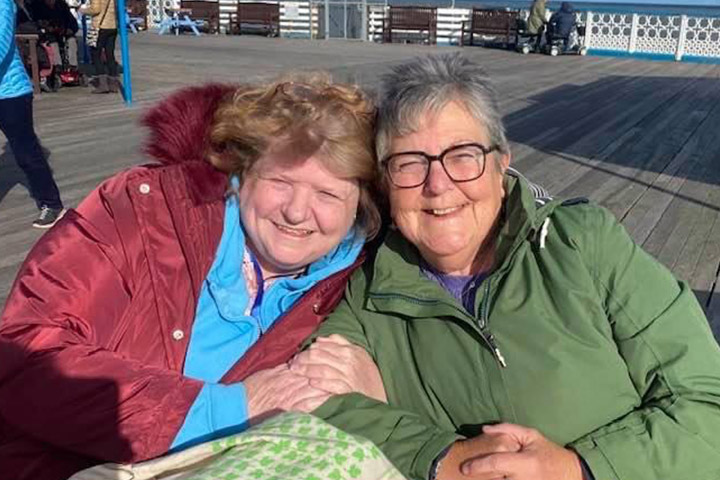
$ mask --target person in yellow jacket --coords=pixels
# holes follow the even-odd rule
[[[115,0],[92,0],[91,3],[85,5],[80,8],[80,12],[86,15],[92,16],[92,27],[98,31],[97,45],[93,52],[93,63],[98,80],[97,86],[91,93],[109,93],[118,91],[119,83],[117,76],[118,69],[114,53],[117,34],[117,21]]]

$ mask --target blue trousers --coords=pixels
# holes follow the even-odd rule
[[[0,99],[0,130],[6,137],[18,165],[24,172],[28,180],[31,194],[39,207],[44,205],[53,208],[63,208],[58,188],[53,178],[52,172],[34,130],[32,104],[33,98],[32,93],[18,97],[5,99]]]

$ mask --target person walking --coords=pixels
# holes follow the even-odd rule
[[[40,211],[32,226],[39,228],[50,228],[63,216],[65,211],[53,175],[35,132],[33,122],[33,88],[14,40],[17,5],[14,0],[0,0],[0,130],[5,136],[19,166],[28,178],[30,191]]]
[[[91,93],[115,93],[119,91],[118,70],[114,52],[117,35],[117,21],[115,0],[93,0],[79,9],[81,13],[92,16],[92,27],[98,31],[97,45],[93,52],[93,66],[98,79],[97,85]]]

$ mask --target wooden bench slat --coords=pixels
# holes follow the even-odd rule
[[[432,45],[436,44],[437,36],[437,7],[409,6],[390,6],[387,17],[383,20],[383,42],[392,44],[393,30],[399,30],[414,31],[422,34],[427,32],[428,38],[428,43]]]
[[[466,33],[469,33],[469,44],[473,45],[474,35],[490,35],[503,37],[506,45],[517,44],[518,25],[519,11],[513,10],[506,10],[479,8],[474,7],[471,13],[470,20],[463,22],[461,36],[461,46],[463,46]]]
[[[126,0],[126,6],[128,14],[131,18],[135,18],[142,19],[142,29],[147,30],[148,28],[148,15],[147,0]]]
[[[266,30],[268,36],[279,36],[280,32],[280,7],[279,3],[258,2],[239,2],[237,5],[236,15],[233,23],[233,33],[242,34],[242,24],[248,25],[259,26]]]
[[[219,33],[220,17],[220,13],[219,2],[214,1],[194,0],[181,0],[180,9],[188,9],[192,12],[190,16],[194,20],[201,20],[207,22],[208,26],[208,33]]]

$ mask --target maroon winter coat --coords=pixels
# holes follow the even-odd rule
[[[145,120],[152,132],[148,152],[162,164],[133,168],[108,179],[36,243],[21,269],[0,318],[0,480],[60,480],[85,467],[104,462],[138,462],[166,453],[203,383],[181,375],[201,285],[211,265],[222,231],[227,176],[203,161],[208,127],[218,100],[233,87],[215,85],[187,90],[175,95],[149,113]],[[317,284],[245,354],[221,381],[230,384],[255,371],[285,362],[339,300],[350,272],[361,262],[360,258],[354,265]]]

